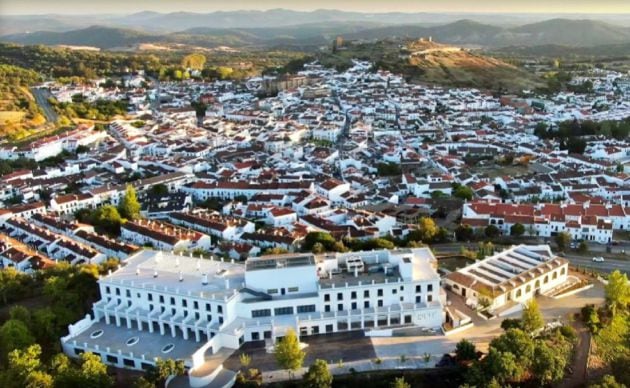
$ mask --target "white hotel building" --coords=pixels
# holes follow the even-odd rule
[[[230,380],[232,372],[221,370],[221,363],[232,351],[248,341],[267,341],[269,345],[277,338],[284,336],[288,329],[293,329],[306,341],[305,336],[354,330],[377,330],[408,326],[439,328],[443,321],[443,301],[436,261],[429,248],[419,248],[318,255],[306,254],[289,254],[248,259],[245,264],[171,255],[162,252],[142,251],[126,260],[125,265],[99,280],[101,300],[93,305],[93,314],[69,327],[69,335],[61,339],[64,351],[72,357],[84,351],[96,352],[107,364],[145,370],[157,357],[183,359],[188,366],[191,386],[201,386],[215,379]]]

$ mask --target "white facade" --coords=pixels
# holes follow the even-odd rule
[[[72,357],[83,351],[97,352],[106,363],[140,369],[154,363],[154,357],[160,357],[164,346],[174,344],[170,357],[183,358],[193,372],[203,364],[208,356],[224,347],[234,349],[246,342],[281,337],[290,327],[302,336],[352,330],[404,326],[439,328],[443,321],[442,303],[440,299],[440,280],[435,268],[435,259],[428,248],[389,250],[315,256],[308,254],[270,256],[248,259],[245,265],[241,264],[170,255],[160,252],[142,251],[128,259],[125,266],[98,281],[102,300],[94,304],[92,315],[70,327],[70,334],[62,339],[64,351]],[[152,338],[131,348],[124,342],[128,338]],[[111,342],[112,338],[120,335],[123,343]]]

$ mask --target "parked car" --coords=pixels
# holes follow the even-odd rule
[[[603,262],[606,260],[602,257],[600,256],[598,257],[593,257],[592,260],[594,262]]]

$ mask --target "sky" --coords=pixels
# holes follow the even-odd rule
[[[206,12],[244,10],[264,10],[276,8],[282,8],[307,11],[317,9],[338,9],[348,11],[371,12],[435,12],[468,13],[603,13],[611,14],[620,13],[630,13],[630,0],[229,0],[58,0],[0,0],[0,15],[39,14],[53,13],[58,14],[117,14],[132,13],[147,10],[162,12]]]

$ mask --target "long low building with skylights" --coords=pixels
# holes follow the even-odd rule
[[[546,293],[565,283],[567,279],[569,262],[565,259],[555,256],[548,245],[538,245],[532,246],[518,245],[486,258],[449,274],[444,279],[444,285],[455,293],[466,298],[468,304],[474,305],[488,303],[491,310],[500,308],[511,302],[524,303],[536,295]]]
[[[376,330],[408,326],[439,329],[444,319],[443,303],[436,261],[429,248],[414,248],[346,253],[274,255],[248,259],[244,264],[172,255],[164,252],[142,251],[132,256],[117,270],[99,280],[101,298],[93,307],[93,314],[69,327],[69,336],[62,338],[63,350],[72,357],[86,351],[97,353],[108,364],[136,369],[147,369],[158,357],[182,359],[191,370],[191,384],[195,376],[199,377],[199,385],[208,383],[207,366],[219,353],[236,349],[248,341],[266,341],[271,345],[275,339],[284,336],[288,329],[294,329],[300,337],[353,330]]]

